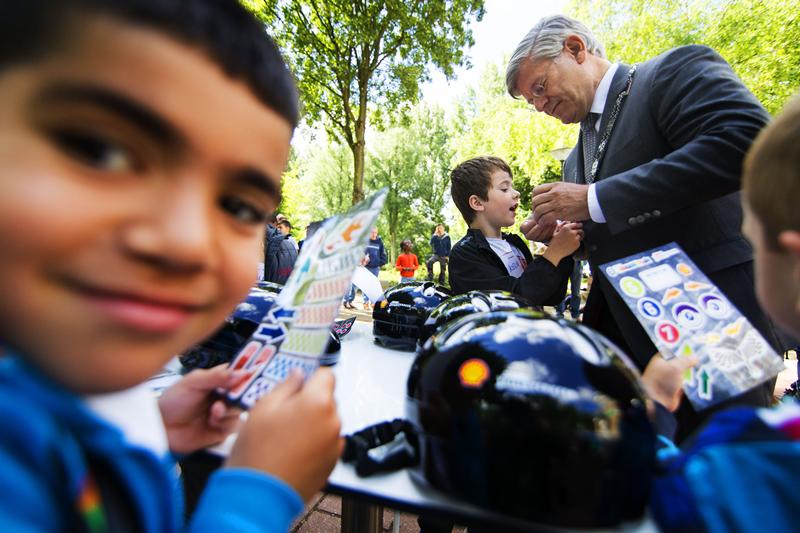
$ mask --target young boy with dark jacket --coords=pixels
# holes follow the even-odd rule
[[[451,171],[451,192],[453,200],[469,226],[466,236],[457,242],[450,253],[450,284],[454,295],[473,290],[504,290],[524,297],[535,305],[557,305],[564,297],[567,282],[573,266],[571,255],[580,245],[582,226],[578,223],[564,223],[559,226],[544,254],[533,257],[525,241],[517,235],[502,233],[502,228],[512,226],[519,203],[519,193],[514,189],[510,167],[502,159],[490,156],[469,159]]]

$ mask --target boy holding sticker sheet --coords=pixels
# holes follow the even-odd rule
[[[298,115],[295,86],[278,51],[260,24],[235,0],[30,0],[0,3],[0,332],[0,483],[11,490],[0,500],[0,522],[3,531],[172,531],[183,528],[172,456],[218,443],[236,428],[239,412],[214,399],[213,391],[228,389],[238,376],[226,368],[192,372],[156,400],[143,382],[179,352],[214,331],[254,283],[265,217],[280,201],[280,181]],[[253,407],[224,468],[214,473],[189,527],[206,531],[285,531],[306,500],[321,488],[342,450],[331,372],[322,368],[305,383],[295,374]]]
[[[501,229],[514,225],[516,209],[519,205],[519,192],[514,189],[510,167],[500,158],[488,156],[474,158],[461,163],[451,171],[451,192],[453,200],[469,227],[467,234],[453,246],[450,256],[450,283],[454,295],[474,290],[504,290],[526,298],[534,305],[558,305],[564,297],[567,281],[573,269],[572,253],[579,248],[581,237],[581,223],[570,223],[559,226],[543,256],[532,257],[525,241],[516,235],[503,233]]]
[[[793,531],[796,526],[800,495],[793,487],[800,473],[800,406],[793,401],[774,409],[737,408],[717,413],[702,430],[682,444],[682,450],[662,450],[662,470],[654,482],[650,510],[663,531],[709,531],[718,532]],[[795,207],[800,194],[800,100],[796,97],[758,137],[745,160],[743,182],[744,232],[754,249],[757,296],[770,317],[790,334],[800,336],[800,215]],[[669,403],[669,395],[680,395],[681,371],[669,363],[663,360],[646,368],[643,379],[649,391],[660,390],[659,400]]]

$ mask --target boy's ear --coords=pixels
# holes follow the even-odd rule
[[[480,212],[484,210],[483,200],[476,195],[471,195],[468,199],[468,203],[470,207],[473,211]]]
[[[797,260],[800,260],[800,232],[791,230],[779,232],[777,240],[781,248],[791,255]]]

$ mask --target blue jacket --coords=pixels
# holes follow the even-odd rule
[[[291,274],[293,267],[298,255],[298,251],[293,242],[287,235],[283,235],[278,229],[271,226],[267,226],[265,238],[265,256],[264,279],[268,281],[281,284],[285,284]]]
[[[0,359],[0,485],[6,489],[0,501],[0,527],[4,531],[61,531],[94,530],[99,509],[103,510],[109,530],[115,530],[114,524],[124,523],[134,531],[169,532],[183,529],[180,488],[172,457],[158,458],[153,451],[127,442],[120,430],[101,419],[77,396],[46,377],[17,356],[6,353]],[[195,531],[286,531],[295,515],[302,511],[302,502],[294,491],[278,480],[244,469],[222,469],[212,475],[188,529]],[[92,505],[87,482],[93,478],[99,488],[101,506]]]
[[[369,257],[369,263],[365,266],[368,268],[377,268],[381,267],[387,263],[388,259],[382,238],[378,237],[378,238],[369,240],[365,252]]]
[[[430,244],[432,249],[432,254],[440,257],[445,257],[449,256],[451,248],[451,240],[448,234],[445,233],[444,235],[440,236],[433,234],[430,240]]]
[[[682,446],[682,450],[666,448],[660,451],[660,471],[654,480],[651,495],[651,513],[663,532],[693,532],[748,533],[754,531],[794,531],[797,526],[797,511],[800,507],[800,492],[796,488],[796,481],[800,475],[800,405],[791,404],[775,409],[731,409],[715,415],[707,426]]]

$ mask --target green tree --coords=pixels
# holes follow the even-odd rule
[[[428,78],[426,67],[432,65],[442,70],[447,77],[452,76],[454,67],[466,63],[464,49],[473,43],[469,20],[483,17],[483,0],[449,0],[443,1],[405,0],[267,0],[259,3],[249,0],[250,7],[259,7],[263,19],[272,26],[276,40],[285,51],[299,81],[307,119],[311,122],[322,119],[329,132],[350,148],[353,160],[352,202],[364,197],[363,181],[369,105],[378,116],[392,116],[396,111],[418,99],[420,83]]]
[[[708,45],[718,51],[771,113],[775,114],[798,89],[800,80],[800,0],[719,0],[711,2],[703,0],[573,0],[566,11],[586,23],[605,44],[607,55],[611,60],[631,63],[643,61],[671,48],[692,43]]]

